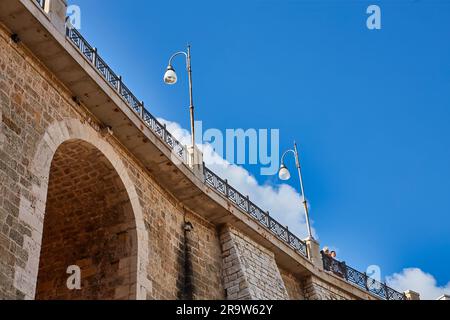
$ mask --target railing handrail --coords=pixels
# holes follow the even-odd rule
[[[363,273],[347,265],[345,262],[339,261],[328,255],[322,251],[321,254],[322,254],[323,266],[325,270],[331,272],[337,276],[340,277],[364,290],[369,292],[384,300],[406,300],[405,294],[401,293],[390,287],[386,283],[382,283],[373,278],[369,277],[366,273]]]

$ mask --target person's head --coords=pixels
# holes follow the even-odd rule
[[[336,255],[336,251],[331,251],[330,255],[332,258],[336,258],[337,254]]]
[[[324,247],[322,251],[326,254],[329,254],[330,252],[328,247]]]

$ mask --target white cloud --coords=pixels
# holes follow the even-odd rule
[[[418,268],[407,268],[400,273],[396,273],[389,277],[387,277],[387,281],[388,285],[397,290],[403,292],[410,290],[420,293],[421,300],[435,300],[445,294],[450,295],[450,282],[446,285],[442,287],[437,285],[436,279],[430,274],[426,273]]]
[[[307,238],[307,230],[305,220],[304,210],[302,204],[303,199],[295,189],[285,183],[278,186],[264,185],[259,184],[255,178],[244,168],[230,163],[217,154],[209,144],[204,144],[198,147],[202,147],[204,160],[208,168],[224,179],[228,179],[228,183],[244,195],[248,195],[251,201],[262,209],[270,212],[271,216],[284,225],[289,226],[290,231],[302,239]],[[181,128],[179,124],[162,119],[157,119],[166,125],[168,130],[184,145],[190,145],[190,133],[186,130]],[[312,231],[315,238],[318,238],[314,228]]]

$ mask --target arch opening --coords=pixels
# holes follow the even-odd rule
[[[66,141],[59,146],[52,160],[49,179],[36,293],[36,299],[41,300],[56,299],[60,300],[83,299],[95,300],[128,299],[136,299],[137,259],[137,239],[136,224],[131,203],[125,187],[119,175],[105,155],[92,145],[79,139]],[[78,274],[74,271],[73,266],[80,269],[80,289],[73,289]]]

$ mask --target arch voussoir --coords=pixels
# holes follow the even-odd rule
[[[152,289],[146,273],[148,262],[148,236],[144,222],[143,214],[135,184],[129,175],[123,159],[111,144],[98,132],[89,125],[77,119],[69,118],[52,123],[46,130],[37,146],[34,158],[29,167],[30,172],[37,178],[31,187],[31,200],[29,195],[21,195],[19,220],[31,229],[31,236],[25,235],[23,248],[28,254],[28,260],[23,268],[16,266],[15,271],[14,287],[24,293],[26,299],[33,299],[36,292],[36,285],[39,268],[40,251],[42,242],[50,173],[55,154],[60,146],[67,142],[78,140],[85,142],[97,149],[108,161],[113,168],[124,187],[130,203],[136,234],[132,244],[138,246],[132,250],[133,254],[130,259],[123,263],[133,263],[135,271],[130,274],[135,278],[128,298],[145,299]],[[121,290],[117,290],[119,296]]]

